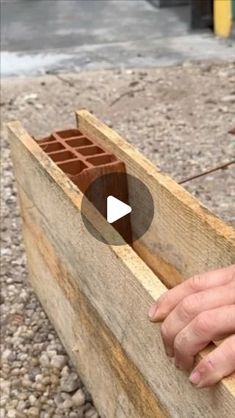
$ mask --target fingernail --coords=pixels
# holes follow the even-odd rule
[[[157,308],[156,304],[155,304],[151,306],[149,310],[148,315],[150,319],[150,320],[154,320],[156,315]]]
[[[197,371],[193,371],[190,376],[189,379],[190,382],[195,385],[199,384],[201,377],[200,373]]]

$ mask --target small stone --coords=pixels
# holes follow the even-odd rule
[[[25,377],[22,381],[22,386],[25,388],[30,388],[32,384],[32,382],[26,378]]]
[[[1,396],[0,403],[0,407],[1,407],[5,406],[8,400],[8,397],[4,396],[2,398]]]
[[[80,406],[84,405],[86,398],[84,393],[82,389],[80,389],[75,392],[75,393],[72,397],[73,404],[76,406]]]
[[[7,416],[9,418],[16,418],[17,414],[16,416],[17,413],[15,409],[10,409],[9,411],[8,409]]]
[[[15,361],[16,359],[16,354],[14,352],[10,352],[12,353],[8,356],[8,361],[11,362]]]
[[[54,350],[47,350],[47,354],[49,357],[51,359],[57,355],[56,351]]]
[[[55,375],[51,375],[50,378],[51,383],[55,386],[57,385],[59,381],[59,377]]]
[[[32,365],[34,366],[38,366],[39,364],[39,360],[36,358],[32,358]]]
[[[76,408],[76,410],[71,411],[69,415],[69,418],[83,418],[84,416],[83,411],[84,411],[82,407],[78,408]]]
[[[51,414],[46,412],[43,412],[40,414],[40,418],[51,418]]]
[[[67,376],[61,378],[61,382],[60,383],[62,391],[67,392],[72,392],[79,388],[81,386],[81,382],[79,378],[76,373],[72,373]]]
[[[40,375],[41,371],[38,367],[34,367],[29,373],[29,379],[30,381],[35,382],[38,375]]]
[[[27,101],[29,103],[33,102],[32,101],[37,99],[38,97],[39,96],[35,93],[32,93],[24,95],[21,99],[23,101]]]
[[[69,373],[69,368],[70,367],[67,366],[63,367],[63,368],[61,372],[61,376],[67,376]]]
[[[235,103],[235,94],[231,94],[231,95],[224,96],[221,100],[222,102],[227,103],[231,103],[231,104]]]
[[[11,354],[11,350],[7,349],[5,350],[4,350],[1,357],[3,362],[5,361],[9,361],[8,360]]]
[[[37,374],[35,377],[35,382],[41,382],[43,377],[42,374]]]
[[[59,393],[55,395],[54,400],[55,404],[58,406],[63,403],[64,400],[63,399],[60,393]]]
[[[65,409],[69,409],[73,407],[73,401],[70,399],[66,399],[63,403],[63,408]]]
[[[40,357],[40,359],[39,360],[42,367],[48,367],[50,363],[48,355],[45,353],[43,353]]]
[[[28,399],[28,394],[24,392],[20,392],[22,393],[19,393],[18,398],[21,400],[26,401],[24,400]]]
[[[98,418],[98,414],[96,410],[93,408],[91,408],[85,412],[85,418]]]
[[[34,417],[39,417],[39,413],[40,413],[39,409],[36,407],[32,407],[28,409],[28,415]]]
[[[43,376],[42,383],[43,385],[48,386],[50,384],[51,380],[49,376],[45,376],[44,378]]]
[[[44,391],[44,387],[41,383],[37,383],[36,386],[36,390],[40,392],[43,392]]]
[[[6,417],[6,413],[4,409],[2,408],[0,408],[0,418],[5,418]]]
[[[9,394],[10,390],[10,382],[6,380],[1,379],[1,391],[5,394]]]
[[[17,411],[16,416],[16,418],[26,418],[25,413],[21,412],[22,411]]]
[[[26,407],[26,404],[24,400],[20,400],[18,403],[17,410],[22,411],[24,411]]]
[[[40,110],[43,109],[43,105],[40,103],[35,103],[34,105],[36,109]]]
[[[67,361],[67,360],[66,356],[61,355],[58,355],[54,356],[51,360],[51,366],[56,368],[61,369],[66,365]]]
[[[36,401],[36,397],[34,395],[30,395],[29,397],[29,401],[32,406],[35,405]]]

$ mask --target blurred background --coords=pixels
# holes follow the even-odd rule
[[[218,57],[222,58],[230,53],[229,47],[232,39],[232,20],[235,8],[235,0],[69,0],[8,0],[1,3],[1,59],[2,75],[7,76],[27,74],[42,74],[49,71],[110,68],[115,66],[124,67],[165,65],[179,62],[185,59],[198,59]],[[214,34],[230,39],[227,42],[215,39]]]

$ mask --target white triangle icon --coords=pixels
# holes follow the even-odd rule
[[[112,223],[123,217],[128,214],[132,211],[132,208],[128,205],[113,196],[108,196],[107,201],[107,222],[111,224]]]

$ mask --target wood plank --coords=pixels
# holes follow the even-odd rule
[[[126,164],[127,173],[135,176],[140,180],[144,182],[151,192],[154,201],[155,213],[153,221],[147,233],[134,244],[134,249],[145,261],[164,281],[167,286],[173,286],[181,282],[182,280],[195,274],[222,267],[235,263],[235,229],[227,225],[207,209],[196,199],[189,194],[186,190],[157,168],[119,135],[84,109],[76,113],[78,127],[84,134],[96,139],[104,148],[113,153]],[[129,190],[129,198],[130,206],[134,194],[135,202],[139,200],[139,204],[143,211],[147,210],[140,193],[138,196],[138,190],[131,190],[131,184]],[[132,230],[138,226],[132,224]]]
[[[161,417],[169,416],[159,404],[158,400],[153,394],[148,385],[134,365],[128,360],[121,346],[103,322],[97,312],[91,305],[88,299],[80,290],[75,280],[71,277],[42,230],[35,222],[31,213],[37,210],[22,190],[19,189],[22,212],[24,223],[24,234],[26,245],[28,265],[30,276],[30,281],[44,308],[53,323],[60,338],[88,389],[92,394],[99,411],[103,418],[108,417],[139,418],[156,416]]]
[[[232,417],[235,406],[235,388],[234,377],[226,378],[214,388],[198,390],[189,384],[187,374],[176,370],[164,354],[158,325],[152,324],[147,320],[147,311],[150,303],[164,292],[165,288],[158,278],[128,245],[116,247],[108,246],[98,241],[84,228],[80,212],[82,195],[24,130],[19,123],[11,123],[10,128],[10,138],[15,170],[19,185],[31,202],[27,208],[34,222],[40,229],[48,242],[50,242],[60,262],[60,266],[65,266],[72,281],[86,297],[90,304],[121,348],[124,357],[119,359],[125,370],[126,362],[133,366],[140,374],[146,386],[150,388],[153,395],[172,417],[201,417],[206,415],[213,417]],[[99,372],[96,368],[92,374],[86,373],[86,379],[91,383],[96,378]],[[57,268],[49,267],[54,278]],[[40,282],[37,275],[38,286],[45,288],[45,283]],[[63,323],[61,333],[66,333],[66,324]],[[65,273],[61,271],[57,277],[65,277]],[[36,231],[34,230],[35,241],[39,242]],[[132,384],[127,374],[127,385]],[[57,320],[51,315],[52,322]],[[60,286],[64,283],[60,279]],[[138,386],[137,393],[141,391]],[[130,399],[130,405],[134,402]]]

